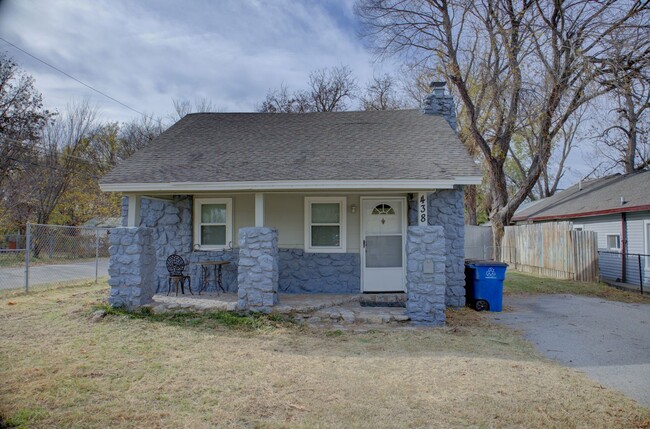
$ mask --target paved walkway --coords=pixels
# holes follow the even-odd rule
[[[618,390],[650,407],[650,304],[629,304],[588,297],[568,295],[539,295],[528,297],[504,297],[504,303],[515,311],[491,314],[496,322],[524,331],[524,335],[543,354],[566,365],[585,372],[588,376],[605,385]]]
[[[30,286],[63,282],[76,281],[95,278],[95,261],[85,262],[66,264],[61,264],[41,265],[30,267],[29,273],[30,277]],[[19,268],[0,268],[0,289],[24,288],[25,284],[25,270],[23,266]],[[100,278],[108,275],[108,266],[109,258],[99,258],[98,274]]]

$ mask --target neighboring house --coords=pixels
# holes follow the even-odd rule
[[[646,286],[650,281],[650,243],[650,171],[643,171],[633,174],[623,175],[617,174],[602,178],[579,183],[551,197],[542,200],[537,204],[515,214],[512,222],[519,223],[544,222],[561,220],[573,222],[573,229],[598,232],[599,267],[602,278],[638,285],[641,278]]]
[[[428,97],[423,110],[287,114],[243,113],[200,113],[187,115],[146,147],[115,168],[101,181],[102,190],[122,192],[129,198],[123,204],[124,225],[150,227],[156,256],[154,281],[158,290],[167,290],[166,258],[175,252],[189,261],[193,285],[200,279],[200,263],[209,260],[228,260],[234,262],[224,269],[224,285],[228,291],[238,291],[240,307],[266,311],[277,302],[277,293],[357,293],[408,292],[410,312],[443,313],[445,304],[456,307],[464,305],[464,217],[463,186],[481,183],[481,175],[455,133],[456,120],[452,97],[439,90]],[[130,264],[124,256],[134,251],[114,248],[111,273],[112,303],[130,305],[126,282],[120,279],[120,263]]]

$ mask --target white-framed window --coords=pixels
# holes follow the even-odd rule
[[[201,250],[218,250],[229,248],[232,244],[232,198],[194,198],[194,213],[193,217],[194,235],[194,246],[198,246]]]
[[[305,251],[319,253],[341,253],[346,251],[346,197],[305,197]]]
[[[606,236],[606,246],[608,250],[620,251],[621,250],[621,246],[620,235],[618,234],[609,234],[607,235]]]
[[[573,224],[573,230],[576,231],[583,231],[584,229],[584,225],[580,224]]]

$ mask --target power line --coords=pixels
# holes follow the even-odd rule
[[[109,95],[97,89],[73,76],[57,67],[39,58],[16,45],[1,37],[0,39],[9,45],[29,56],[47,66],[61,73],[71,79],[79,83],[93,91],[121,105],[126,108],[139,114],[143,116],[148,117],[148,116],[141,112],[133,108]]]

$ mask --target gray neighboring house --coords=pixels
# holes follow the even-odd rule
[[[407,293],[407,311],[415,322],[442,324],[445,306],[464,306],[464,186],[481,183],[481,174],[455,133],[456,119],[452,97],[439,88],[425,100],[422,110],[288,114],[242,113],[200,113],[187,115],[146,147],[116,167],[101,182],[102,191],[124,192],[123,212],[124,228],[113,229],[110,266],[111,304],[133,307],[144,304],[155,291],[167,291],[166,257],[176,252],[188,261],[193,286],[198,287],[202,261],[231,260],[222,273],[226,290],[238,293],[238,305],[243,309],[270,311],[278,301],[278,293]]]
[[[516,213],[512,221],[518,224],[523,223],[558,221],[570,221],[576,230],[596,231],[598,237],[599,259],[599,269],[602,279],[638,285],[642,278],[644,286],[650,284],[650,257],[644,255],[650,255],[650,171],[642,171],[637,173],[625,175],[617,174],[576,184],[567,189],[541,201],[534,205]]]

